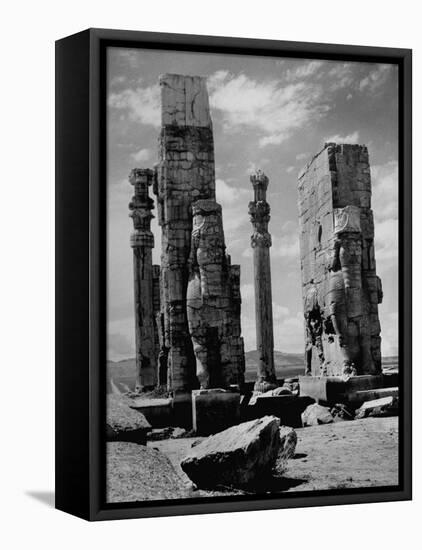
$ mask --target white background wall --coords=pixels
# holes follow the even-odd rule
[[[414,415],[415,432],[415,501],[411,502],[140,520],[90,524],[54,510],[29,493],[48,494],[53,490],[54,371],[54,40],[89,27],[119,28],[126,29],[401,47],[414,48],[415,87],[414,91],[415,155],[421,150],[420,124],[422,90],[420,68],[422,45],[417,3],[411,0],[374,2],[356,0],[349,2],[302,0],[287,2],[269,0],[233,2],[226,0],[166,0],[144,2],[131,0],[16,1],[2,4],[0,115],[1,163],[0,238],[1,380],[0,477],[1,536],[3,548],[89,548],[181,548],[262,548],[264,544],[277,548],[334,548],[349,549],[415,547],[420,536],[421,506],[421,440],[420,436],[421,408],[417,393]],[[414,171],[414,202],[420,203],[421,164]],[[420,364],[415,356],[414,388],[421,388]],[[415,276],[415,311],[421,306],[420,284]],[[421,236],[421,218],[415,210],[415,243]],[[415,340],[419,339],[420,321],[415,317]],[[415,274],[422,265],[415,249]]]

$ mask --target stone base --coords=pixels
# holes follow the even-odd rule
[[[173,414],[172,399],[170,398],[163,398],[145,399],[141,397],[133,399],[130,407],[142,413],[154,429],[155,428],[160,428],[170,426],[172,425]]]
[[[217,388],[215,389],[192,390],[192,425],[193,429],[197,435],[207,436],[219,432],[239,423],[240,421],[240,393]]]
[[[369,390],[357,391],[349,395],[349,403],[359,404],[370,401],[380,399],[386,397],[399,397],[399,387],[392,387],[390,388],[385,388],[373,389]]]
[[[301,413],[311,404],[315,401],[309,397],[299,397],[291,395],[269,396],[257,395],[248,406],[243,409],[245,416],[244,420],[248,420],[260,418],[268,415],[272,415],[278,417],[282,425],[294,427],[302,427]]]
[[[346,379],[339,377],[321,377],[305,376],[299,377],[300,396],[308,396],[316,400],[317,402],[330,403],[334,404],[348,402],[351,396],[357,392],[377,389],[385,387],[387,380],[383,375],[366,375],[362,376],[356,376]]]
[[[175,392],[172,405],[173,407],[173,413],[171,426],[175,426],[184,428],[188,430],[192,429],[192,396],[190,391],[180,391]]]

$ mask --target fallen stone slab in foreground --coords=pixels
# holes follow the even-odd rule
[[[181,468],[198,487],[209,488],[218,486],[241,487],[252,485],[258,482],[271,473],[280,449],[279,419],[273,416],[267,416],[262,418],[243,423],[225,430],[206,439],[192,449],[190,454],[181,461]]]

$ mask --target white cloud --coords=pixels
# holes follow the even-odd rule
[[[356,131],[354,132],[346,135],[336,134],[329,137],[323,138],[326,143],[334,142],[332,143],[344,143],[351,144],[358,143],[359,139],[359,133],[360,132]]]
[[[301,161],[306,159],[310,157],[311,155],[311,153],[307,152],[303,152],[305,153],[300,153],[296,155],[296,160]]]
[[[285,76],[287,81],[293,81],[302,79],[307,78],[316,74],[324,65],[324,61],[313,60],[307,63],[299,65],[296,69],[290,69],[287,71]]]
[[[375,224],[375,257],[378,262],[396,262],[398,255],[398,224],[396,219],[388,219]]]
[[[275,349],[286,352],[299,353],[303,350],[304,344],[303,314],[299,311],[296,316],[286,317],[281,321],[274,319],[274,337]]]
[[[143,162],[148,161],[151,157],[152,153],[150,149],[140,149],[140,150],[136,152],[131,154],[132,158],[137,162]]]
[[[356,64],[348,63],[338,64],[340,63],[335,63],[332,67],[327,73],[325,77],[328,83],[327,89],[332,92],[334,92],[344,88],[352,87],[355,79],[354,74],[354,69],[356,68]]]
[[[373,70],[365,77],[359,82],[359,88],[360,92],[367,91],[370,93],[374,93],[381,89],[387,80],[391,70],[393,66],[386,64],[376,65],[374,70]]]
[[[295,166],[288,166],[290,167],[286,168],[286,172],[289,174],[293,172],[295,170]]]
[[[238,202],[238,201],[241,196],[245,196],[248,192],[244,189],[234,187],[229,185],[222,179],[216,179],[216,196],[217,202],[221,204],[223,207],[227,205],[231,205]]]
[[[160,127],[161,120],[160,105],[160,93],[158,84],[145,88],[139,87],[135,89],[129,88],[117,93],[112,93],[109,95],[108,102],[109,107],[127,111],[132,120],[157,127]]]
[[[223,116],[223,125],[226,131],[240,131],[245,127],[253,127],[257,132],[260,147],[272,144],[281,144],[295,129],[305,127],[311,120],[315,122],[330,108],[323,101],[322,86],[314,83],[310,84],[304,82],[286,83],[280,80],[255,81],[244,74],[233,75],[225,71],[218,71],[209,78],[208,85],[210,93],[210,103],[213,108],[221,112]]]
[[[288,259],[292,261],[296,260],[299,262],[300,253],[299,244],[299,232],[297,224],[291,221],[285,223],[281,229],[281,237],[273,236],[273,245],[271,254],[276,258],[281,258]]]
[[[393,160],[381,165],[376,165],[371,167],[372,186],[372,208],[374,212],[374,216],[377,223],[386,219],[398,219],[398,164],[397,160]]]

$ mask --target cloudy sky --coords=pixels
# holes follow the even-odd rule
[[[327,141],[366,144],[369,149],[372,177],[377,269],[383,283],[385,301],[380,307],[383,355],[397,354],[398,269],[397,258],[398,228],[398,127],[397,70],[395,66],[306,60],[202,54],[135,49],[109,48],[108,56],[108,357],[113,360],[134,356],[134,328],[132,252],[129,245],[132,222],[128,215],[128,205],[133,191],[126,178],[133,167],[153,167],[157,160],[160,113],[158,77],[165,72],[207,76],[215,143],[217,201],[222,205],[226,245],[234,263],[241,264],[242,327],[246,350],[255,349],[255,337],[252,258],[250,247],[251,226],[247,212],[253,194],[248,174],[255,168],[262,168],[270,179],[268,198],[272,210],[270,228],[273,238],[271,251],[275,348],[282,351],[303,352],[303,336],[297,210],[297,174],[315,152],[319,151]],[[152,220],[155,236],[154,263],[159,263],[160,237],[156,220]]]

